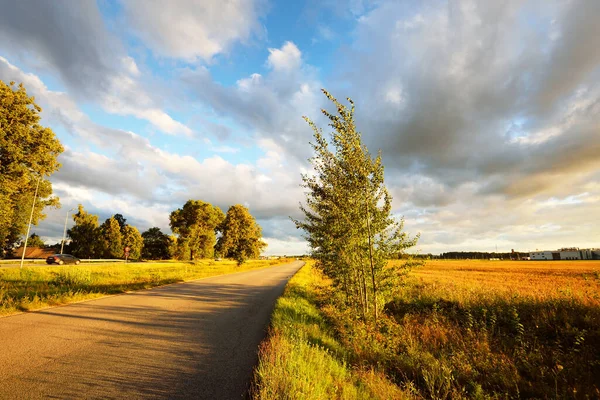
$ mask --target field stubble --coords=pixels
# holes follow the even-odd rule
[[[396,377],[413,380],[427,397],[438,398],[582,398],[600,398],[600,261],[513,262],[509,261],[428,261],[425,266],[414,270],[394,301],[386,304],[386,312],[390,318],[387,338],[395,355],[388,364],[389,369]]]

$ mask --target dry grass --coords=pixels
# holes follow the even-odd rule
[[[235,261],[200,260],[196,262],[163,261],[157,262],[119,263],[105,263],[57,266],[38,266],[20,269],[16,267],[0,267],[0,316],[18,312],[38,309],[50,306],[60,305],[107,295],[148,288],[166,284],[265,267],[286,262],[286,260],[251,260],[239,267]]]
[[[274,330],[270,341],[261,348],[261,363],[257,375],[261,390],[256,398],[374,398],[483,399],[535,398],[546,399],[600,399],[600,261],[518,262],[469,260],[465,261],[432,261],[412,271],[398,290],[396,298],[387,304],[377,325],[366,324],[335,300],[339,295],[326,279],[314,280],[315,274],[300,276],[291,281],[285,296],[279,301],[273,322]]]
[[[580,261],[518,262],[469,260],[465,261],[432,261],[413,271],[395,301],[385,307],[391,319],[383,323],[387,332],[386,340],[393,345],[383,350],[367,338],[362,338],[366,344],[362,357],[388,357],[387,367],[398,379],[414,381],[425,398],[501,398],[505,396],[517,398],[599,398],[600,392],[600,261]],[[384,352],[391,350],[394,354],[393,358]]]
[[[500,298],[508,299],[517,297],[540,301],[562,299],[576,300],[586,305],[600,306],[600,261],[495,261],[473,260],[436,260],[427,262],[426,266],[414,270],[411,274],[411,284],[426,284],[446,299],[461,302],[471,302],[480,303],[486,300],[496,301]]]

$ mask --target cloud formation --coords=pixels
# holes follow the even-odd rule
[[[372,148],[382,148],[389,166],[428,177],[453,188],[469,182],[479,182],[483,193],[519,197],[557,190],[561,176],[579,173],[583,179],[599,168],[597,136],[599,86],[598,81],[599,51],[589,51],[589,44],[600,32],[593,16],[600,16],[600,8],[595,4],[574,1],[567,5],[548,7],[540,14],[534,3],[510,2],[501,3],[464,1],[444,6],[424,6],[415,10],[395,2],[388,2],[360,18],[357,30],[357,42],[342,62],[352,83],[351,92],[360,94],[359,120],[365,128],[365,138]]]
[[[239,41],[248,41],[254,34],[260,34],[260,24],[258,20],[264,8],[261,0],[234,0],[225,2],[218,0],[185,0],[164,2],[159,0],[129,0],[121,2],[127,15],[128,22],[132,24],[134,31],[153,52],[160,56],[181,59],[192,62],[198,59],[209,62],[215,55],[228,51],[232,45]]]
[[[192,135],[192,130],[174,119],[160,107],[161,100],[139,80],[140,72],[135,60],[127,55],[124,45],[107,27],[96,2],[71,2],[67,3],[39,2],[25,0],[17,2],[6,2],[0,15],[0,51],[5,51],[18,57],[25,65],[42,72],[50,72],[58,76],[73,98],[82,103],[96,102],[107,112],[144,119],[163,132],[170,134]]]
[[[66,206],[80,202],[104,216],[112,206],[132,212],[142,228],[155,224],[166,228],[168,212],[191,198],[200,198],[226,208],[235,202],[249,205],[275,249],[300,248],[303,242],[287,216],[299,217],[297,203],[303,199],[299,173],[309,171],[311,130],[301,117],[307,115],[328,132],[319,108],[331,108],[319,89],[325,87],[341,100],[350,95],[357,103],[357,122],[372,153],[382,148],[387,183],[394,197],[394,212],[405,217],[408,231],[420,231],[422,251],[510,248],[522,250],[566,245],[591,246],[599,234],[597,202],[600,196],[600,56],[595,44],[600,34],[600,3],[593,1],[434,1],[421,3],[375,0],[307,2],[302,15],[295,16],[301,25],[314,24],[304,41],[285,30],[278,35],[268,5],[262,1],[179,1],[150,6],[148,1],[123,1],[107,13],[106,4],[89,2],[22,2],[6,2],[0,18],[0,79],[22,81],[44,108],[44,121],[67,132],[71,145],[61,158],[63,168],[54,178],[54,185]],[[128,127],[115,127],[83,111],[91,104],[111,116],[126,117]],[[160,135],[132,123],[130,119],[147,121]],[[334,65],[320,65],[320,52],[327,52]],[[60,218],[51,213],[49,224],[60,225]],[[245,56],[235,58],[239,48]]]

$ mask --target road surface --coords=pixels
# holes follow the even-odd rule
[[[55,398],[66,399],[91,398],[240,399],[245,396],[257,358],[257,348],[264,335],[276,299],[280,296],[287,281],[304,263],[298,261],[286,265],[187,282],[35,312],[0,318],[0,399],[20,399]]]

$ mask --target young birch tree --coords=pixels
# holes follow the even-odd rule
[[[306,218],[302,221],[294,221],[297,227],[304,230],[314,257],[325,272],[344,293],[348,304],[355,307],[364,320],[377,321],[379,310],[394,287],[398,285],[405,268],[389,268],[387,261],[415,245],[418,237],[410,238],[403,230],[403,220],[396,220],[391,214],[391,197],[384,183],[384,169],[380,154],[373,158],[361,140],[361,134],[356,131],[354,119],[354,103],[349,99],[350,109],[338,102],[330,93],[322,91],[337,108],[336,115],[322,109],[323,114],[329,119],[333,131],[328,141],[321,131],[308,117],[304,118],[312,128],[315,141],[311,145],[315,153],[311,160],[315,175],[302,175],[303,187],[307,189],[305,205],[300,207]]]

